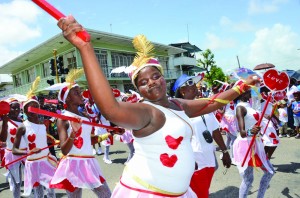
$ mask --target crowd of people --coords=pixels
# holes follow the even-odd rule
[[[147,198],[176,197],[187,198],[208,197],[211,181],[218,166],[216,158],[214,140],[222,154],[221,159],[224,167],[229,168],[232,164],[236,165],[242,179],[239,191],[239,197],[246,197],[253,181],[253,168],[260,167],[264,173],[260,182],[258,197],[263,197],[274,174],[274,169],[270,161],[272,155],[279,144],[281,137],[291,137],[300,138],[300,90],[295,81],[291,81],[286,93],[287,97],[279,101],[274,100],[269,104],[265,115],[260,114],[265,105],[265,97],[270,91],[262,84],[258,87],[254,85],[262,83],[260,78],[250,76],[246,79],[230,83],[222,82],[210,90],[206,87],[199,91],[199,86],[203,81],[203,75],[189,76],[184,74],[177,79],[172,89],[173,95],[169,95],[162,67],[152,54],[153,46],[142,34],[135,37],[132,43],[138,52],[132,64],[133,68],[130,72],[129,76],[137,92],[123,93],[111,87],[102,71],[91,43],[82,41],[75,33],[84,29],[71,15],[60,20],[58,24],[67,40],[79,50],[83,64],[83,69],[75,69],[69,73],[65,83],[56,84],[52,87],[59,92],[55,97],[42,96],[36,97],[34,94],[39,81],[33,83],[25,101],[9,97],[5,100],[10,106],[9,114],[1,115],[2,124],[0,135],[3,154],[1,155],[2,166],[7,169],[10,187],[14,197],[20,197],[22,177],[24,174],[24,197],[33,193],[35,197],[44,197],[44,189],[47,189],[47,197],[56,197],[54,189],[64,189],[69,197],[82,197],[82,189],[90,189],[99,197],[112,197],[116,198],[129,197],[143,197]],[[102,153],[101,144],[104,148],[103,161],[108,164],[112,163],[109,157],[109,150],[115,138],[127,145],[129,153],[122,176],[112,192],[94,155]],[[81,90],[75,79],[85,72],[89,89]],[[61,115],[56,117],[34,113],[31,108],[41,109]],[[246,155],[252,136],[256,137],[250,155]],[[258,105],[254,105],[253,92],[260,96]],[[54,146],[60,148],[61,154],[55,153]],[[296,131],[291,133],[288,127]],[[226,134],[225,142],[222,133]],[[262,123],[257,125],[261,117]]]

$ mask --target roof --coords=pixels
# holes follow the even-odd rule
[[[52,54],[53,49],[55,49],[59,52],[60,51],[64,51],[73,47],[63,36],[61,33],[60,33],[40,44],[16,58],[1,66],[0,67],[0,74],[11,74],[15,73],[20,70],[27,68],[28,66],[32,66],[32,63],[38,61],[39,59],[44,60],[50,58]],[[133,49],[132,42],[133,38],[125,36],[89,29],[87,30],[91,36],[91,42],[95,43],[99,42],[128,48],[128,46],[132,46],[133,51],[136,51]],[[152,42],[155,47],[155,51],[160,52],[164,52],[169,55],[181,53],[187,51],[176,47]]]
[[[195,45],[193,45],[188,42],[183,42],[185,43],[178,43],[170,44],[170,46],[172,46],[184,49],[191,53],[193,53],[203,51]]]

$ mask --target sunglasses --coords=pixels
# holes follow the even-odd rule
[[[193,86],[195,83],[193,79],[190,79],[184,83],[181,87],[186,86]]]

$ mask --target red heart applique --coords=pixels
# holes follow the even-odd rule
[[[29,150],[31,150],[35,148],[36,148],[36,144],[34,143],[29,143]]]
[[[79,138],[74,139],[73,143],[76,148],[77,146],[78,150],[79,148],[80,150],[83,145],[83,138],[81,137],[77,137]]]
[[[274,91],[278,91],[283,90],[287,88],[289,84],[289,79],[288,75],[284,72],[278,73],[278,71],[274,69],[270,69],[264,73],[263,77],[264,83],[270,90]]]
[[[15,134],[16,136],[17,129],[15,127],[14,129],[10,129],[10,134],[14,136]]]
[[[230,103],[230,109],[233,110],[234,110],[234,104]]]
[[[82,132],[82,126],[75,135],[76,138],[80,136]]]
[[[181,136],[176,139],[169,135],[168,134],[165,138],[166,141],[169,148],[173,149],[177,149],[181,142],[182,142],[183,138],[182,136]]]
[[[30,134],[32,135],[28,135],[28,138],[29,142],[34,142],[36,138],[36,135],[34,134]]]
[[[259,113],[257,111],[254,115],[253,113],[253,116],[257,122],[259,119]]]
[[[138,101],[137,95],[135,94],[131,95],[131,96],[127,98],[126,102],[135,103]]]
[[[170,167],[170,168],[174,166],[177,161],[177,159],[178,159],[176,155],[173,155],[169,157],[170,156],[166,153],[160,155],[160,160],[164,166],[169,167]]]
[[[284,99],[286,95],[286,91],[278,91],[280,92],[276,92],[273,97],[274,97],[274,100],[279,101]]]
[[[11,137],[10,140],[13,144],[15,139],[14,137]]]
[[[270,138],[276,138],[276,136],[272,131],[269,135]]]
[[[280,142],[276,139],[273,139],[273,144],[278,144]]]

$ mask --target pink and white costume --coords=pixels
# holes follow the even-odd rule
[[[278,146],[280,142],[279,138],[276,132],[276,128],[275,128],[271,118],[269,124],[268,121],[266,118],[263,118],[261,126],[262,126],[261,132],[263,133],[265,130],[265,135],[264,133],[262,139],[265,146],[274,147]],[[267,115],[271,115],[273,106],[272,103],[269,103],[266,110],[265,114]],[[261,109],[263,109],[265,104],[265,102],[261,103]],[[268,126],[267,124],[268,122]],[[267,129],[266,127],[267,125]]]
[[[22,124],[22,122],[12,121],[13,122],[8,121],[7,135],[5,152],[4,157],[3,157],[1,166],[4,167],[6,163],[7,164],[22,157],[22,155],[14,155],[12,152],[13,145],[14,141],[17,131],[18,126]],[[21,182],[20,179],[21,177],[19,167],[20,169],[20,165],[24,165],[25,163],[25,159],[16,162],[8,166],[7,169],[9,170],[8,177],[9,182],[10,186],[10,190],[13,191],[14,187],[12,179],[14,179],[17,184]],[[27,150],[27,146],[22,136],[19,148],[21,150]]]
[[[65,189],[72,192],[78,188],[84,188],[93,189],[98,187],[102,185],[105,181],[99,165],[93,154],[91,143],[91,136],[92,126],[84,124],[82,124],[81,132],[78,132],[73,142],[73,145],[71,149],[68,154],[61,159],[54,175],[51,181],[50,187],[53,188]],[[79,116],[71,112],[65,110],[62,115],[70,116],[74,117],[74,116],[78,117]],[[71,124],[67,131],[69,137],[72,130]],[[82,120],[90,121],[85,117],[81,117]]]
[[[264,166],[268,172],[273,173],[272,169],[267,161],[267,157],[265,153],[264,147],[261,136],[259,135],[256,136],[255,142],[250,153],[247,157],[245,163],[243,167],[241,166],[246,153],[251,141],[252,137],[248,137],[242,138],[239,134],[233,145],[233,150],[234,156],[239,172],[242,173],[246,170],[249,165],[260,166]],[[243,102],[239,102],[236,107],[241,106],[246,107],[247,113],[244,118],[245,122],[245,131],[252,128],[257,122],[259,119],[260,114],[251,107],[249,103]]]
[[[221,125],[222,130],[232,134],[232,135],[237,136],[237,131],[235,115],[235,106],[233,101],[230,102],[230,103],[225,106],[225,111],[221,120],[220,127]]]
[[[119,182],[113,192],[112,196],[113,198],[130,197],[154,198],[171,197],[191,198],[196,197],[195,193],[189,188],[190,179],[194,171],[195,163],[192,148],[190,142],[193,131],[192,126],[189,119],[183,111],[178,111],[165,108],[145,101],[144,103],[151,105],[160,110],[166,115],[166,121],[163,127],[154,133],[146,137],[140,138],[134,137],[135,139],[134,143],[135,153],[133,157],[128,163]]]
[[[29,196],[34,186],[35,187],[41,185],[48,189],[50,181],[54,175],[56,164],[56,158],[50,154],[49,149],[45,149],[38,153],[28,156],[25,163],[24,178],[24,196]],[[47,139],[46,128],[44,124],[36,124],[27,120],[23,122],[23,123],[26,128],[26,132],[23,136],[28,148],[28,150],[32,150],[34,148],[42,148],[47,147]]]

